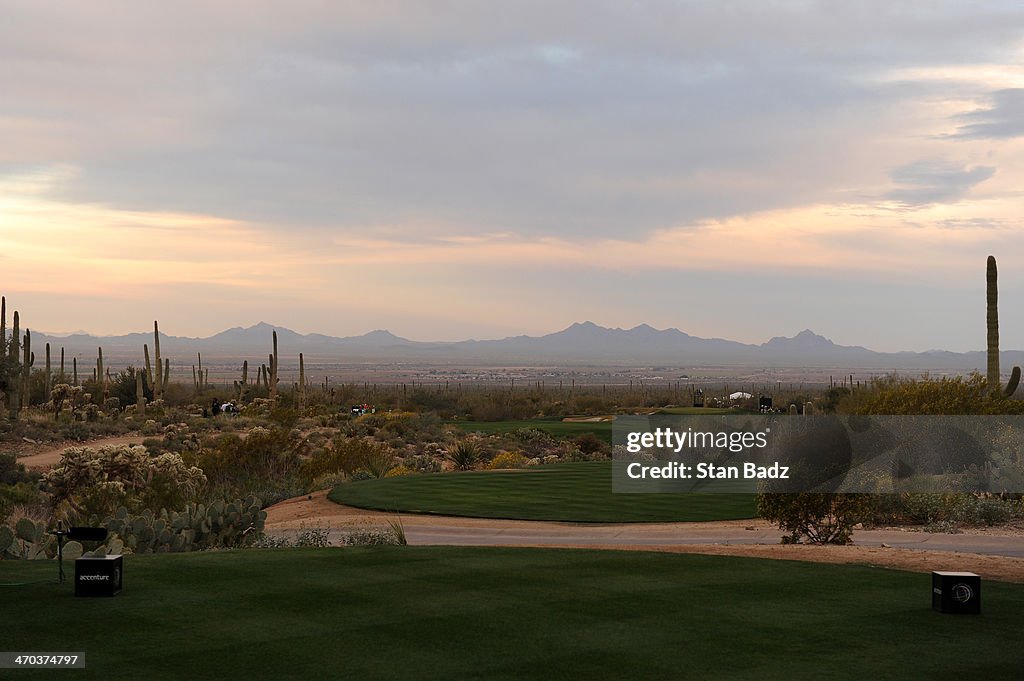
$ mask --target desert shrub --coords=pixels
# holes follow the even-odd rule
[[[448,459],[452,463],[456,470],[465,471],[472,470],[478,462],[482,459],[483,453],[482,448],[477,440],[466,438],[458,441],[448,450]]]
[[[290,429],[295,427],[299,418],[298,410],[294,407],[281,405],[274,408],[270,411],[268,418],[274,424],[283,429]]]
[[[528,459],[522,454],[518,452],[500,452],[488,463],[487,468],[492,469],[514,469],[523,468],[528,465]]]
[[[0,453],[0,524],[4,523],[15,507],[38,504],[42,499],[38,483],[41,474],[27,470],[23,464],[18,463],[14,453]]]
[[[990,395],[987,390],[985,377],[973,372],[969,377],[947,377],[940,379],[916,380],[892,376],[873,380],[868,388],[845,395],[838,401],[837,410],[842,413],[876,415],[975,415],[1024,414],[1024,400],[1016,400]]]
[[[351,530],[343,535],[342,544],[349,546],[401,545],[406,545],[404,530],[399,522],[389,523],[388,529],[358,528]]]
[[[1013,504],[996,498],[980,498],[973,496],[963,496],[955,512],[954,519],[958,522],[971,525],[981,525],[992,526],[1005,523],[1013,518],[1015,509]]]
[[[330,546],[330,527],[321,527],[319,524],[312,527],[307,527],[303,522],[300,527],[293,544],[296,547],[301,547],[324,548]]]
[[[606,413],[610,410],[611,404],[602,397],[597,395],[583,394],[575,397],[574,401],[575,411],[582,414],[595,415]]]
[[[96,450],[89,448],[70,448],[65,451],[59,463],[44,475],[43,484],[51,494],[55,506],[64,503],[81,519],[89,515],[103,515],[123,505],[134,511],[178,506],[195,499],[208,480],[199,468],[185,464],[179,455],[173,454],[150,456],[143,446],[106,446]]]
[[[282,537],[277,537],[261,533],[252,544],[252,548],[261,549],[278,549],[291,547],[291,542],[288,538]]]
[[[602,460],[608,460],[609,454],[602,450],[593,451],[588,453],[582,450],[573,442],[562,442],[551,452],[555,455],[562,461],[567,462],[578,462]]]
[[[592,433],[584,433],[574,438],[573,443],[585,454],[591,455],[601,453],[607,453],[610,447],[604,440]]]
[[[902,493],[872,495],[871,500],[872,509],[869,522],[875,525],[917,524],[925,526],[928,531],[944,531],[964,525],[973,526],[1002,524],[1020,515],[1022,507],[1018,501],[960,493]]]
[[[0,453],[0,484],[11,485],[24,482],[35,482],[39,480],[40,475],[34,472],[28,471],[23,464],[17,462],[17,456],[13,453]]]
[[[918,524],[928,525],[943,521],[949,521],[954,520],[957,514],[957,510],[964,500],[959,495],[932,493],[906,493],[899,495],[898,513],[903,521]]]
[[[783,538],[782,543],[801,543],[805,540],[813,544],[850,544],[854,526],[871,516],[871,495],[861,494],[799,493],[792,494],[778,493],[762,493],[757,496],[758,513],[761,517],[777,524],[787,534]]]
[[[297,434],[285,429],[271,429],[256,427],[244,439],[233,433],[220,435],[210,447],[204,447],[199,453],[185,453],[185,457],[203,469],[209,481],[209,493],[221,497],[241,497],[255,494],[268,504],[306,491],[305,482],[300,473],[300,462],[307,452],[306,441]]]
[[[442,467],[440,459],[444,454],[438,449],[434,455],[428,454],[415,454],[404,458],[402,462],[402,466],[413,471],[421,473],[437,473],[441,471]]]
[[[136,377],[137,373],[141,373],[143,384],[143,394],[150,403],[153,399],[152,389],[148,382],[148,377],[145,371],[129,366],[114,376],[107,387],[108,395],[112,398],[118,398],[120,405],[136,405],[137,392]]]
[[[308,481],[324,475],[342,473],[351,476],[358,471],[364,471],[374,478],[384,477],[390,469],[395,466],[395,458],[391,449],[385,445],[362,437],[352,438],[341,437],[334,440],[331,447],[317,452],[302,464],[302,474]]]
[[[339,472],[334,473],[326,473],[311,479],[308,488],[311,491],[315,491],[333,488],[347,480],[346,474]]]
[[[0,484],[0,524],[4,523],[9,518],[15,515],[15,509],[19,507],[41,505],[45,501],[37,484],[28,482],[19,482],[14,484]]]

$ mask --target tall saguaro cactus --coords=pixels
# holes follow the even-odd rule
[[[998,313],[997,266],[994,256],[989,255],[987,260],[986,287],[987,312],[986,317],[987,339],[987,384],[989,391],[994,393],[999,390],[1000,374]]]
[[[194,389],[197,396],[202,394],[208,386],[208,368],[204,371],[201,358],[201,353],[197,353],[198,359],[198,373],[195,365],[192,366],[193,373]]]
[[[50,344],[46,342],[45,347],[45,389],[44,398],[49,399],[49,396],[52,389],[51,358]]]
[[[273,347],[273,351],[269,358],[269,396],[272,398],[277,395],[278,371],[279,367],[278,360],[278,339],[276,330],[272,331]]]
[[[11,420],[17,420],[20,410],[20,397],[21,393],[19,365],[21,352],[20,339],[20,318],[19,313],[16,309],[13,314],[13,323],[9,354],[12,366],[11,372],[8,376],[8,407]]]
[[[986,287],[987,312],[986,316],[987,330],[987,385],[991,395],[1011,396],[1017,389],[1021,376],[1021,370],[1019,366],[1013,366],[1010,379],[1005,389],[1001,389],[1000,380],[1001,376],[1000,369],[998,305],[997,266],[994,256],[989,255],[987,260]]]
[[[162,395],[165,384],[164,368],[161,362],[160,342],[159,333],[158,322],[154,319],[154,327],[155,379],[153,383],[153,392],[154,400],[160,400]]]
[[[143,376],[141,371],[136,371],[135,377],[136,379],[136,412],[140,418],[145,418],[146,412],[146,398],[144,393]]]
[[[95,377],[95,380],[100,383],[101,401],[105,400],[107,395],[107,388],[105,379],[103,358],[102,347],[98,347],[98,352]]]

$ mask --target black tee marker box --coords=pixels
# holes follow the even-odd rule
[[[114,596],[122,590],[123,574],[123,555],[108,555],[100,557],[81,557],[75,560],[75,596]]]
[[[981,602],[981,579],[979,575],[969,572],[932,572],[932,609],[942,613],[955,614],[980,614]]]

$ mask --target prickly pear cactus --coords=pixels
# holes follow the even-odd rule
[[[228,502],[214,501],[208,507],[202,504],[189,504],[181,511],[168,511],[164,508],[157,515],[148,510],[134,517],[121,508],[111,517],[104,520],[102,524],[111,534],[105,548],[110,553],[146,553],[181,552],[211,548],[244,546],[263,530],[266,513],[260,509],[260,500],[254,497]],[[245,533],[250,528],[257,531]]]
[[[0,527],[0,558],[26,559],[30,560],[51,558],[55,553],[55,544],[53,536],[48,534],[44,522],[37,523],[28,518],[21,518],[15,524],[13,531],[7,527]]]

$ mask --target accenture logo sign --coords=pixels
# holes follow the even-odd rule
[[[110,581],[110,575],[90,574],[92,575],[79,575],[79,581]]]

